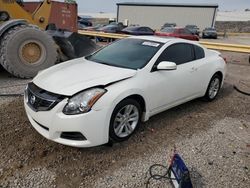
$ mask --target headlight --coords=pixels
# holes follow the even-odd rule
[[[64,107],[63,112],[63,113],[67,115],[71,115],[85,113],[91,110],[91,108],[96,102],[106,91],[105,89],[99,88],[94,88],[82,92],[74,96],[70,99],[69,100],[66,106]]]

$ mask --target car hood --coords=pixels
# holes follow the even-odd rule
[[[76,93],[85,89],[97,86],[103,86],[115,82],[131,77],[135,75],[137,71],[135,70],[122,68],[101,64],[86,60],[85,58],[79,58],[57,65],[45,70],[40,72],[33,80],[34,84],[35,84],[42,89],[46,90],[53,93],[69,96],[73,95]]]

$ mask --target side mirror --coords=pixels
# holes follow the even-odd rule
[[[164,61],[160,62],[157,66],[157,70],[176,70],[177,68],[177,67],[176,63],[167,61]]]

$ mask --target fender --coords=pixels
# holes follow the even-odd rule
[[[113,84],[112,84],[105,88],[109,91],[104,95],[104,96],[99,99],[93,107],[93,109],[97,111],[102,109],[103,108],[108,107],[109,109],[109,113],[112,114],[113,110],[117,104],[123,100],[124,99],[132,95],[138,95],[142,97],[144,99],[145,103],[146,112],[144,112],[142,119],[143,121],[147,121],[149,118],[149,110],[148,103],[149,99],[146,97],[145,93],[141,89],[133,87],[131,83],[126,81],[133,79],[131,78],[127,78],[129,79],[121,80],[120,81]],[[117,92],[121,93],[114,99],[113,97]],[[124,85],[131,85],[131,88],[125,88]],[[112,99],[112,104],[110,104],[106,101],[111,101]],[[116,85],[115,86],[115,87],[112,86]]]
[[[28,25],[27,21],[22,19],[16,19],[12,20],[6,21],[0,24],[0,37],[2,37],[5,32],[11,28],[12,28],[18,25]]]

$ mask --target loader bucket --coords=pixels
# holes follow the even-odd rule
[[[53,31],[54,30],[48,30],[47,33],[52,36],[54,40],[59,47],[62,52],[68,59],[72,59],[82,57],[90,54],[95,51],[99,48],[91,39],[85,36],[74,32],[62,31],[57,30]]]

